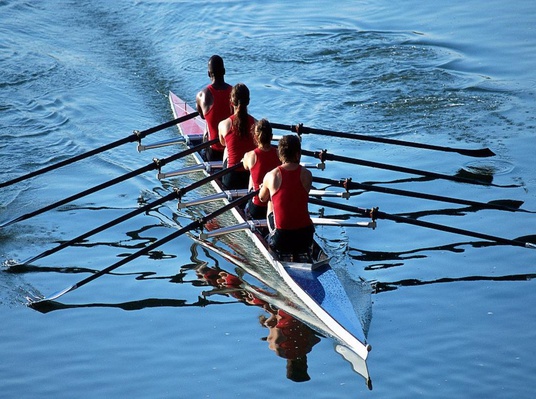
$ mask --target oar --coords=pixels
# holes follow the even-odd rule
[[[522,241],[518,239],[509,239],[472,231],[452,227],[425,221],[404,217],[383,212],[376,209],[367,209],[323,200],[319,200],[314,198],[309,198],[310,203],[322,206],[329,207],[368,216],[373,215],[373,218],[385,219],[394,221],[423,227],[467,236],[478,238],[502,244],[525,247],[527,248],[536,249],[536,243]]]
[[[333,137],[352,139],[357,140],[374,142],[426,149],[447,152],[452,152],[467,156],[478,157],[488,157],[496,155],[493,151],[488,148],[476,149],[463,149],[413,142],[365,135],[352,133],[347,133],[306,127],[301,124],[297,125],[287,125],[275,123],[271,123],[272,127],[276,129],[289,130],[300,135],[307,133],[315,134]]]
[[[131,135],[124,138],[100,147],[56,163],[37,170],[8,181],[0,183],[0,188],[8,186],[28,179],[76,162],[127,143],[138,141],[151,134],[172,126],[173,126],[198,116],[198,112],[191,113],[140,132],[141,131],[136,131]]]
[[[150,252],[164,244],[194,229],[201,227],[209,221],[237,206],[247,201],[258,193],[258,189],[246,195],[201,218],[194,221],[180,229],[161,239],[147,246],[111,265],[86,278],[71,286],[41,299],[29,299],[28,306],[35,306],[41,303],[54,300],[98,278],[123,265],[132,261],[137,258]]]
[[[126,214],[106,223],[91,230],[72,239],[62,243],[53,248],[49,249],[18,264],[12,265],[13,266],[18,266],[32,263],[38,260],[51,255],[65,248],[92,236],[127,220],[139,214],[147,212],[164,203],[175,199],[179,199],[188,192],[193,190],[201,185],[208,183],[223,176],[239,166],[235,166],[230,168],[224,169],[215,174],[211,175],[183,188],[177,189],[165,196],[159,199],[149,203]]]
[[[327,151],[319,151],[315,152],[303,149],[300,151],[304,155],[314,157],[323,160],[330,160],[376,168],[396,171],[410,174],[414,174],[428,177],[436,179],[443,179],[458,182],[490,186],[500,187],[504,188],[519,187],[518,185],[509,185],[505,186],[479,180],[467,178],[459,176],[454,176],[410,168],[364,160],[342,156],[327,153]]]
[[[350,179],[336,180],[314,176],[312,181],[323,184],[328,184],[332,186],[338,186],[346,188],[348,190],[353,189],[378,192],[402,196],[452,203],[470,206],[485,209],[493,209],[509,211],[513,212],[518,211],[530,213],[535,213],[534,211],[530,211],[518,208],[523,204],[523,201],[507,200],[492,201],[487,203],[450,197],[410,191],[354,182]]]
[[[30,218],[63,205],[99,191],[129,179],[142,173],[152,170],[158,169],[168,163],[189,155],[218,141],[218,139],[214,139],[200,144],[169,157],[161,160],[154,159],[153,162],[143,167],[108,181],[100,184],[68,197],[37,210],[27,213],[0,225],[0,229],[10,225]]]

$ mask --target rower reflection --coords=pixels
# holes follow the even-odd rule
[[[216,288],[209,292],[205,292],[204,295],[218,294],[223,295],[229,295],[248,305],[257,306],[263,309],[267,313],[258,317],[262,326],[268,328],[268,335],[262,339],[268,343],[268,347],[280,357],[287,360],[287,378],[296,382],[302,382],[310,380],[308,372],[307,355],[320,340],[313,330],[297,319],[282,310],[278,309],[271,304],[259,298],[252,293],[244,289],[240,278],[221,269],[201,265],[195,270],[200,282]]]

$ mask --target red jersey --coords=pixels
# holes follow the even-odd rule
[[[251,168],[250,173],[253,184],[253,189],[255,190],[259,189],[260,184],[262,184],[264,177],[267,173],[275,168],[281,164],[278,156],[277,149],[273,147],[270,147],[269,151],[265,151],[257,147],[254,151],[256,156],[256,160],[255,164]],[[257,206],[266,207],[268,203],[264,203],[259,200],[258,196],[253,197],[253,203]]]
[[[206,121],[210,141],[219,137],[218,132],[218,123],[232,115],[232,108],[230,104],[230,98],[232,87],[230,86],[223,90],[216,90],[212,85],[208,85],[207,87],[213,97],[213,104],[206,114],[204,115]],[[224,147],[219,142],[211,145],[211,148],[217,151],[224,152]]]
[[[293,230],[303,228],[312,224],[308,210],[308,194],[301,181],[301,165],[295,170],[291,171],[287,170],[280,166],[278,168],[281,174],[281,185],[277,191],[273,194],[272,199],[275,221],[275,225],[276,229]]]
[[[248,115],[248,135],[239,138],[237,130],[234,124],[235,115],[231,115],[231,128],[225,138],[228,156],[227,167],[233,166],[241,162],[245,153],[251,151],[256,147],[253,136],[250,132],[251,128],[254,124],[254,118]],[[239,168],[235,171],[243,171],[243,168]]]

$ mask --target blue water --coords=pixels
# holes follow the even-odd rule
[[[320,175],[480,201],[507,199],[524,201],[523,209],[536,210],[535,126],[536,42],[534,1],[386,1],[204,2],[182,1],[67,1],[31,2],[0,0],[0,177],[1,182],[172,119],[166,95],[170,89],[192,103],[198,90],[207,84],[206,61],[215,52],[225,57],[228,82],[245,82],[251,90],[251,114],[278,122],[464,148],[490,147],[497,155],[492,158],[470,158],[455,154],[305,135],[304,148],[453,175],[461,169],[489,171],[498,185],[520,185],[516,188],[486,187],[438,180],[418,181],[408,174],[331,162]],[[487,244],[478,239],[379,219],[377,230],[318,228],[319,234],[334,246],[346,286],[365,278],[377,291],[361,302],[360,317],[371,311],[366,327],[372,349],[368,362],[374,388],[371,392],[334,349],[331,339],[321,338],[308,355],[310,382],[296,383],[286,378],[286,362],[267,347],[267,330],[257,321],[262,309],[219,295],[200,302],[202,291],[191,265],[231,267],[224,259],[201,250],[186,235],[158,249],[162,252],[138,259],[62,297],[60,307],[43,314],[25,306],[27,295],[46,295],[70,285],[175,230],[172,205],[139,216],[25,268],[0,270],[0,398],[88,398],[103,397],[164,398],[299,397],[320,398],[388,397],[531,398],[536,390],[534,307],[536,252],[521,247]],[[0,230],[0,262],[25,259],[121,215],[170,190],[150,172],[41,215]],[[7,221],[151,162],[152,158],[170,156],[170,148],[138,154],[133,143],[0,190],[0,222]],[[351,198],[349,204],[417,217],[428,221],[507,238],[536,234],[535,214],[466,209],[452,204],[367,192]],[[155,134],[154,140],[175,137],[175,128]]]

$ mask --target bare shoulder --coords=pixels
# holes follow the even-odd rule
[[[246,170],[250,170],[255,164],[256,162],[256,155],[254,150],[251,150],[244,155],[243,162],[244,167]]]
[[[301,175],[302,179],[308,179],[312,180],[312,172],[308,169],[305,167],[301,167]]]
[[[196,100],[196,106],[197,110],[200,114],[200,116],[204,118],[204,114],[206,114],[212,104],[212,96],[207,86],[197,93]]]
[[[231,119],[229,118],[227,118],[218,123],[218,127],[219,133],[224,135],[228,133],[228,131],[231,127]]]
[[[197,93],[196,100],[198,103],[201,102],[205,102],[206,100],[207,95],[210,95],[210,91],[209,91],[208,87],[205,87],[202,89]]]

